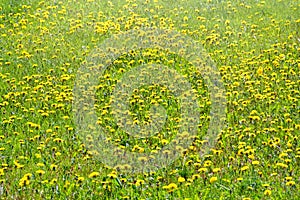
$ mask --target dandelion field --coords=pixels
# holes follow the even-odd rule
[[[115,0],[109,1],[79,0],[46,1],[30,0],[18,1],[2,0],[0,7],[0,199],[245,199],[298,199],[300,195],[300,91],[300,3],[296,0],[242,1],[180,0],[176,1],[146,0]],[[123,52],[119,49],[108,49],[108,51],[117,51],[121,55],[112,61],[101,76],[96,73],[95,99],[92,106],[95,111],[96,125],[83,118],[90,126],[83,126],[74,111],[77,80],[82,80],[78,88],[90,79],[77,79],[83,66],[88,66],[96,48],[113,35],[132,30],[143,30],[148,27],[155,27],[165,30],[173,30],[201,44],[215,65],[225,88],[226,114],[224,126],[215,137],[215,142],[205,154],[198,154],[209,144],[205,136],[210,129],[211,115],[214,104],[211,100],[210,88],[198,69],[187,59],[165,49],[146,48],[140,51]],[[183,104],[172,87],[183,90],[184,86],[191,88],[193,98],[197,103],[201,117],[196,119],[188,118],[187,122],[198,123],[194,128],[198,135],[191,136],[192,142],[186,147],[176,148],[180,154],[169,166],[158,166],[157,170],[132,173],[124,173],[121,169],[132,169],[136,166],[120,158],[114,167],[104,164],[98,156],[108,157],[109,153],[88,148],[98,141],[93,134],[81,138],[80,131],[92,132],[98,125],[106,131],[105,142],[126,151],[141,154],[148,151],[150,156],[136,158],[143,164],[172,141],[179,141],[187,135],[177,136],[181,129]],[[170,83],[169,88],[159,84],[141,84],[128,95],[128,102],[119,102],[122,94],[120,80],[133,85],[133,79],[146,83],[150,76],[155,83],[159,79]],[[149,63],[159,67],[148,73],[137,73],[138,67]],[[145,138],[134,137],[126,132],[124,128],[132,131],[137,124],[144,128],[134,134],[145,134]],[[184,41],[170,40],[173,46],[184,46]],[[79,103],[88,90],[83,89],[77,96]],[[153,120],[164,127],[158,130],[150,125]],[[169,116],[165,120],[155,113]],[[171,76],[158,76],[164,71]],[[161,64],[171,69],[159,68]],[[129,107],[123,111],[123,104]],[[124,119],[126,126],[121,127]],[[113,116],[120,113],[118,119]],[[167,155],[172,155],[167,151],[163,151]]]

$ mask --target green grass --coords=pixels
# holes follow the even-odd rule
[[[59,1],[9,1],[3,0],[0,6],[0,199],[184,199],[298,199],[300,184],[300,139],[300,81],[299,77],[300,61],[300,5],[298,0],[240,1],[197,1],[193,0],[167,1],[106,1],[71,0]],[[133,138],[118,126],[112,116],[110,104],[114,86],[124,73],[144,63],[161,63],[187,76],[198,97],[197,103],[202,106],[198,134],[188,151],[170,165],[153,172],[129,174],[113,169],[99,161],[78,133],[79,125],[74,122],[73,99],[73,91],[78,70],[86,65],[94,49],[113,34],[136,28],[143,28],[148,26],[175,30],[201,43],[219,69],[226,90],[227,108],[225,128],[218,134],[216,146],[204,156],[199,157],[198,153],[206,144],[204,137],[208,127],[210,106],[209,93],[207,86],[194,67],[181,57],[165,51],[156,51],[146,49],[133,55],[124,54],[104,72],[107,76],[100,77],[97,91],[96,110],[99,124],[107,130],[111,144],[124,148],[128,151],[146,151],[157,150],[173,139],[178,132],[180,106],[171,91],[160,86],[139,88],[131,97],[130,113],[134,119],[141,123],[149,120],[149,111],[152,99],[164,106],[168,112],[169,119],[159,134],[143,139]],[[90,177],[92,172],[100,172],[94,177]],[[213,181],[212,176],[218,179]]]

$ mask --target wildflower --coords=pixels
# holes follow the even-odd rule
[[[253,163],[251,164],[255,165],[259,165],[260,163],[260,162],[256,160],[251,162]]]
[[[185,182],[185,178],[183,177],[179,177],[178,180],[179,183],[181,183]]]
[[[215,173],[220,172],[222,170],[219,168],[214,168],[212,171]]]
[[[56,157],[57,155],[57,157],[61,155],[61,153],[60,152],[56,152],[55,155]]]
[[[51,186],[52,185],[56,184],[58,180],[55,178],[53,178],[50,182]]]
[[[269,187],[271,185],[266,183],[261,185],[264,187]]]
[[[291,186],[295,185],[295,181],[288,181],[287,183],[286,181],[286,186]]]
[[[242,172],[248,170],[250,168],[247,166],[245,166],[241,168],[241,170]]]
[[[127,179],[126,178],[122,178],[119,180],[123,183],[126,183],[127,181]]]
[[[57,169],[57,165],[53,164],[51,164],[50,167],[51,170],[56,170]]]
[[[41,158],[42,157],[41,154],[35,154],[36,159],[37,158]]]
[[[71,183],[68,181],[66,181],[63,187],[64,187],[65,190]]]
[[[78,183],[82,183],[84,181],[84,177],[78,177]]]
[[[287,168],[289,166],[283,163],[277,163],[276,166],[284,168]]]
[[[269,196],[272,194],[271,190],[268,190],[268,189],[264,191],[264,195]]]
[[[47,128],[46,133],[51,133],[52,131],[52,129],[48,129]]]
[[[202,173],[200,172],[205,172],[209,170],[206,168],[200,168],[198,171],[198,172]]]
[[[200,175],[199,174],[195,174],[192,176],[192,180],[195,180],[200,178]]]
[[[30,184],[30,181],[26,179],[22,178],[19,182],[19,186],[21,187],[26,186]]]
[[[173,190],[178,188],[176,184],[174,183],[170,183],[168,186],[169,189]]]
[[[216,177],[211,177],[209,181],[211,183],[213,183],[217,181],[219,179]]]
[[[60,143],[64,141],[60,138],[56,138],[52,140],[55,142],[56,142]]]
[[[236,179],[238,180],[236,181],[240,182],[244,179],[241,177],[240,177]]]
[[[45,171],[44,170],[38,170],[35,172],[39,175],[41,175],[45,174]]]
[[[29,180],[32,176],[32,174],[31,173],[27,173],[22,177],[25,179]]]
[[[37,163],[36,165],[39,167],[44,167],[46,165],[43,163]]]
[[[15,165],[18,169],[21,169],[25,166],[21,164],[20,164],[17,162],[14,163]]]
[[[98,172],[94,172],[90,173],[88,177],[90,178],[94,178],[100,175],[100,173]]]
[[[208,167],[211,166],[212,162],[209,160],[208,160],[204,162],[204,167]]]
[[[116,173],[111,173],[107,175],[109,176],[108,177],[112,179],[118,178],[117,177]]]
[[[263,68],[261,66],[259,69],[258,67],[257,73],[258,75],[262,75],[263,73]]]
[[[144,184],[146,182],[143,180],[137,180],[135,184],[136,186],[140,186]]]

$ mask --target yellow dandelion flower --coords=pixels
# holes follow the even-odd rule
[[[269,196],[272,194],[271,190],[268,190],[268,189],[264,191],[264,195]]]
[[[179,177],[178,180],[179,183],[182,183],[186,181],[184,177]]]
[[[107,175],[109,178],[113,179],[117,178],[117,175],[115,173],[111,173]]]
[[[51,164],[50,167],[51,170],[56,170],[57,169],[57,165],[53,164]]]
[[[247,166],[245,166],[241,168],[241,170],[242,172],[248,170],[250,168]]]
[[[236,181],[240,182],[244,179],[241,177],[240,177],[236,179],[238,180]]]
[[[266,183],[261,185],[264,187],[269,187],[271,185],[267,183]]]
[[[36,159],[37,158],[41,158],[42,157],[41,154],[35,154]]]
[[[83,177],[78,177],[78,182],[81,183],[86,179]]]
[[[24,179],[22,178],[19,182],[19,186],[21,187],[26,186],[30,184],[30,181],[26,179]]]
[[[31,178],[32,174],[30,173],[26,173],[23,177],[24,179],[28,179],[29,180]]]
[[[257,74],[260,75],[264,74],[263,73],[263,68],[261,67],[260,66],[257,70]]]
[[[55,178],[53,178],[50,182],[51,185],[56,184],[58,180]]]
[[[195,180],[200,178],[200,175],[199,174],[195,174],[193,175],[192,176],[192,180]]]
[[[45,174],[45,171],[44,170],[38,170],[35,172],[39,175],[41,175]]]
[[[174,183],[170,183],[168,186],[169,189],[173,190],[178,188],[178,186]]]
[[[65,190],[71,183],[68,181],[66,181],[63,187],[64,187]]]
[[[48,129],[47,128],[46,133],[51,133],[52,131],[52,129]]]
[[[212,171],[215,173],[220,172],[222,170],[219,168],[214,168]]]
[[[256,160],[251,162],[253,163],[251,164],[255,165],[259,165],[260,163],[260,162]]]
[[[94,172],[90,173],[88,177],[90,178],[94,178],[100,175],[100,173],[98,172]]]
[[[286,186],[291,186],[295,185],[295,181],[288,181],[287,183],[286,181]]]
[[[213,183],[217,181],[219,179],[216,177],[211,177],[209,181],[211,183]]]
[[[200,172],[205,172],[209,170],[206,168],[200,168],[198,171],[198,172],[202,173]]]
[[[55,155],[56,157],[57,155],[57,157],[61,155],[61,153],[60,152],[56,152]]]
[[[283,163],[276,163],[276,166],[284,168],[288,168],[288,165],[287,165]]]

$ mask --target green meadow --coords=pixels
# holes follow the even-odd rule
[[[266,199],[300,199],[300,2],[296,0],[175,0],[113,0],[109,1],[93,0],[26,0],[22,1],[0,0],[0,199],[7,199],[196,199],[239,199],[243,200]],[[142,32],[148,28],[174,31],[184,38],[189,38],[202,47],[213,62],[224,88],[225,109],[226,113],[222,129],[217,131],[212,146],[205,136],[214,125],[211,123],[214,103],[208,82],[188,59],[168,49],[146,48],[127,52],[121,48],[112,50],[106,42],[107,52],[114,51],[117,55],[101,73],[91,73],[84,79],[83,67],[101,64],[101,44],[117,34],[127,33],[132,30]],[[134,171],[135,163],[119,159],[114,167],[105,162],[113,159],[105,150],[97,147],[97,127],[102,127],[105,142],[117,150],[150,156],[137,158],[140,163],[145,163],[160,153],[171,156],[171,151],[161,151],[167,145],[182,140],[177,138],[190,138],[192,142],[185,146],[176,146],[178,156],[167,166],[156,166],[155,170]],[[196,135],[181,131],[184,105],[172,88],[181,89],[188,85],[181,78],[189,83],[193,94],[187,93],[187,98],[192,96],[200,116],[195,119],[189,110],[187,120],[195,123]],[[160,79],[171,84],[167,87],[162,84],[145,84],[134,89],[125,101],[118,94],[122,94],[121,88],[131,84],[130,80],[143,82],[147,78]],[[160,76],[150,72],[139,74],[135,69],[145,64],[162,65],[172,70],[165,70],[170,76]],[[138,125],[145,128],[134,132],[146,137],[135,137],[128,133]],[[171,39],[171,45],[177,47],[184,46],[185,41]],[[92,86],[78,93],[73,89],[80,86]],[[155,115],[156,110],[168,116],[165,120]],[[157,130],[150,126],[154,121],[163,127]],[[95,117],[83,114],[86,110],[93,110]],[[93,104],[82,101],[91,95]],[[90,85],[89,75],[97,78]],[[154,35],[151,42],[160,43]],[[91,133],[85,136],[82,132]]]

